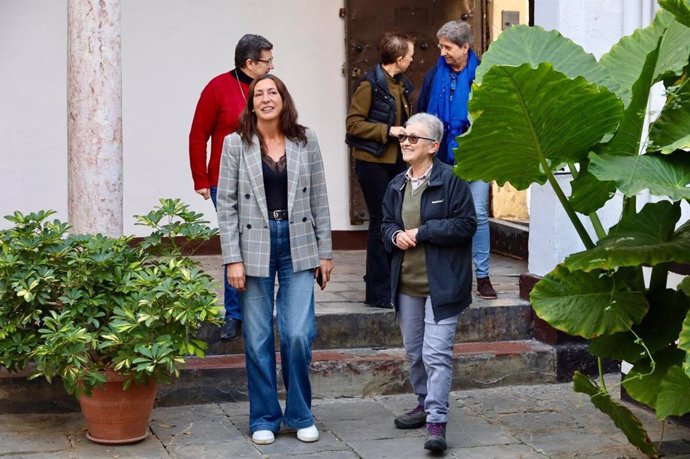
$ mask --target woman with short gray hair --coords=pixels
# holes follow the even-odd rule
[[[395,426],[404,430],[428,426],[424,448],[433,451],[444,451],[447,447],[445,433],[448,418],[449,400],[452,378],[452,353],[456,328],[459,314],[472,303],[471,241],[476,229],[475,211],[468,185],[453,174],[452,168],[435,157],[443,135],[443,124],[436,116],[420,112],[409,119],[399,137],[403,158],[409,166],[408,170],[395,177],[388,186],[383,202],[382,238],[386,249],[392,254],[391,269],[391,289],[406,352],[410,361],[410,380],[417,398],[417,404],[414,409],[395,418]]]

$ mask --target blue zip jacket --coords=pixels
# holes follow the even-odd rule
[[[457,314],[469,306],[472,301],[472,238],[476,230],[476,217],[471,194],[467,183],[454,175],[452,167],[435,158],[427,186],[421,197],[421,222],[417,235],[417,243],[425,244],[426,262],[431,300],[435,320],[439,321]],[[404,253],[393,244],[392,237],[395,232],[404,229],[401,213],[404,194],[404,188],[407,184],[404,173],[400,173],[389,183],[383,202],[382,239],[387,250],[392,253],[391,270],[391,282],[392,302],[398,309],[398,284]]]

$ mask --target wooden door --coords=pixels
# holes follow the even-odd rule
[[[462,20],[470,23],[473,31],[475,52],[480,56],[486,48],[488,28],[486,20],[487,0],[345,0],[346,39],[347,49],[348,103],[360,75],[378,65],[378,44],[384,33],[396,31],[408,34],[416,38],[414,60],[406,74],[414,84],[413,109],[416,105],[416,98],[422,83],[424,75],[435,64],[439,54],[437,47],[436,31],[445,23],[451,20]],[[368,217],[364,200],[351,163],[349,179],[350,183],[350,218],[352,224],[362,224]]]

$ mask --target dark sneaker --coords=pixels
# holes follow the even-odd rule
[[[438,452],[444,451],[447,449],[447,445],[445,437],[446,427],[446,423],[427,423],[428,432],[425,441],[424,448],[431,451]]]
[[[241,325],[241,321],[237,319],[231,318],[227,318],[224,324],[221,329],[220,335],[220,339],[224,341],[228,341],[236,338],[239,334]]]
[[[426,418],[427,414],[424,409],[423,405],[418,405],[417,407],[410,411],[406,413],[395,418],[394,422],[396,427],[400,429],[414,429],[423,427],[426,423]]]
[[[497,299],[497,294],[492,285],[488,276],[484,278],[477,278],[477,290],[481,299]]]

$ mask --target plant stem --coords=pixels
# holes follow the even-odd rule
[[[588,214],[588,216],[597,236],[597,239],[603,239],[607,234],[596,212],[597,211]],[[574,162],[568,162],[568,167],[572,176],[575,180],[579,176],[579,172]]]
[[[625,215],[631,215],[635,213],[636,213],[636,196],[629,196],[623,198],[623,203],[622,214]]]
[[[598,370],[600,379],[601,386],[604,392],[608,393],[608,389],[607,389],[604,377],[603,364],[603,360],[601,357],[597,357]]]
[[[567,198],[558,184],[550,166],[545,159],[541,159],[540,161],[547,178],[560,202],[567,214],[580,238],[585,246],[586,249],[592,249],[595,245],[578,217],[569,202]]]
[[[650,292],[655,293],[663,291],[666,288],[669,268],[669,263],[662,263],[657,265],[653,266],[650,280],[650,284],[649,288]]]

